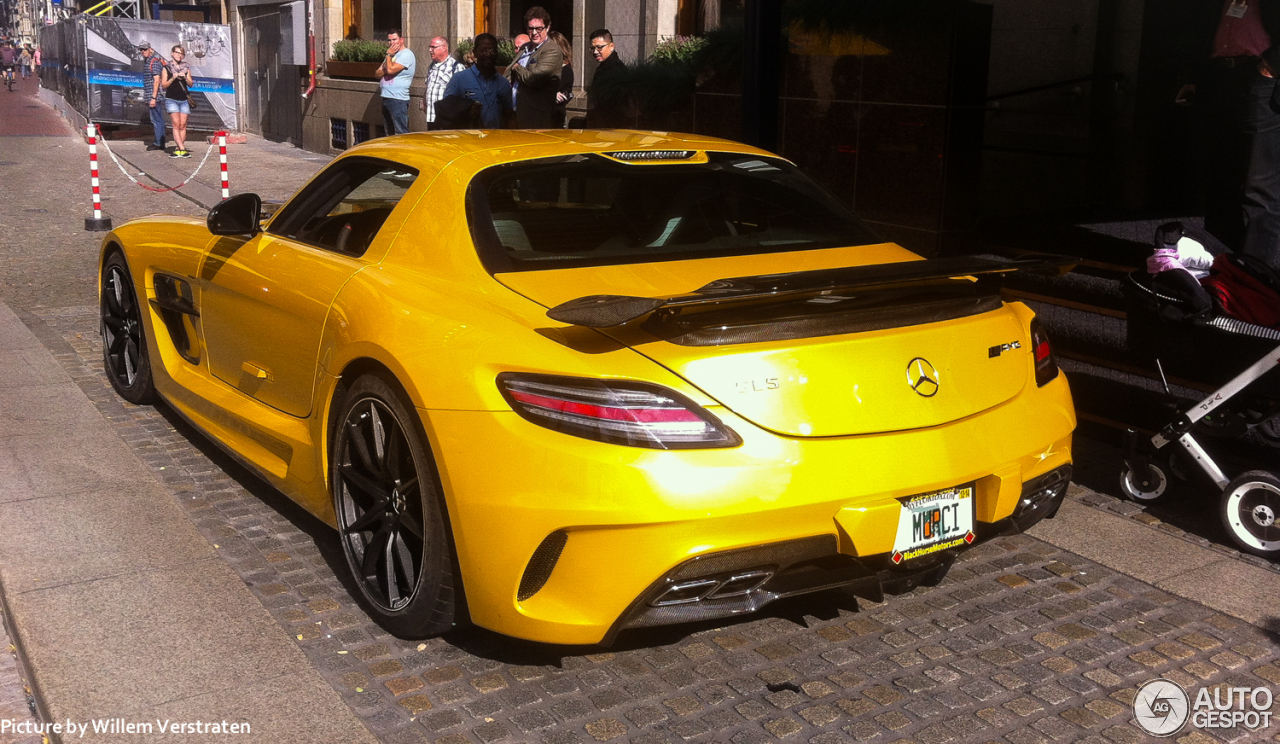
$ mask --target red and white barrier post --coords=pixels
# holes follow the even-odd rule
[[[227,131],[220,131],[216,133],[219,149],[219,156],[221,175],[221,197],[224,201],[229,198],[228,171],[227,164]]]
[[[93,199],[93,217],[85,219],[85,231],[109,231],[113,228],[111,219],[102,215],[97,149],[97,129],[95,123],[89,122],[86,127],[86,131],[90,155],[90,170]]]

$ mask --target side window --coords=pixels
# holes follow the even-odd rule
[[[328,168],[285,206],[267,228],[269,233],[321,248],[353,256],[363,255],[394,208],[419,175],[416,169],[388,161],[364,157],[344,158]]]

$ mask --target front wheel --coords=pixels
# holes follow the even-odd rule
[[[134,404],[149,404],[155,401],[155,391],[142,316],[143,311],[136,295],[127,263],[120,253],[114,252],[105,260],[102,270],[100,297],[100,325],[106,374],[113,387],[122,398]]]
[[[459,613],[460,595],[433,460],[424,446],[416,419],[395,389],[378,376],[360,376],[343,396],[335,439],[331,486],[344,555],[367,609],[380,625],[401,638],[424,638],[451,630]]]
[[[1280,513],[1280,478],[1267,471],[1256,470],[1244,473],[1232,480],[1224,490],[1220,504],[1220,514],[1223,524],[1231,538],[1241,550],[1259,556],[1268,557],[1280,554],[1280,524],[1276,521]]]
[[[1167,499],[1171,493],[1169,478],[1162,466],[1146,458],[1134,458],[1126,461],[1120,476],[1120,486],[1123,493],[1130,499],[1138,503],[1149,504],[1158,503]]]

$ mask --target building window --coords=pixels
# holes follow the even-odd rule
[[[402,0],[343,0],[344,39],[364,39],[385,40],[387,33],[395,29],[403,29],[402,14]]]
[[[373,8],[373,39],[385,39],[388,32],[398,29],[402,29],[402,7],[401,0],[372,0]]]
[[[370,140],[370,125],[365,122],[360,122],[352,121],[352,144],[357,145]]]
[[[362,0],[344,0],[343,7],[344,39],[357,39],[361,38],[361,30],[363,25],[363,7]]]
[[[720,26],[722,22],[735,17],[740,20],[742,11],[742,0],[678,0],[677,21],[677,36],[696,36],[701,35]]]
[[[331,121],[331,145],[333,149],[344,150],[348,148],[348,123],[346,120],[333,118]]]

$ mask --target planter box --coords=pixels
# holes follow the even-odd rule
[[[334,60],[326,60],[325,65],[325,74],[330,77],[339,78],[348,78],[366,80],[375,80],[377,71],[381,62],[353,62]]]

